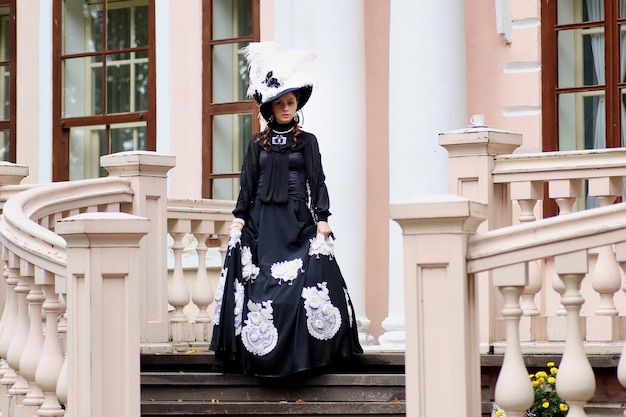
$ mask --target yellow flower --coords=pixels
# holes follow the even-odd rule
[[[533,374],[529,374],[529,378],[532,379],[536,376]]]
[[[549,376],[547,380],[549,384],[554,385],[556,381],[556,378],[555,378],[551,376],[550,378]]]
[[[497,417],[501,417],[503,415],[503,411],[499,409],[498,408],[495,412],[495,414]]]
[[[540,371],[536,373],[536,377],[539,378],[543,378],[547,377],[547,373],[544,371]]]
[[[536,381],[540,382],[538,383],[541,384],[545,382],[545,378],[543,377],[540,378]]]
[[[556,375],[558,372],[558,368],[554,367],[552,367],[551,369],[550,367],[550,372],[552,375]]]
[[[565,412],[568,410],[568,405],[564,403],[561,403],[559,406],[560,411]]]
[[[550,405],[548,401],[544,400],[542,404],[542,407],[547,409],[549,406]]]
[[[555,366],[554,362],[548,362],[547,365],[548,368],[551,368]]]
[[[533,387],[535,387],[539,385],[540,384],[539,381],[535,380],[534,379],[531,383]]]

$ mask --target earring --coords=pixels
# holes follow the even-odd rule
[[[295,114],[293,119],[295,123],[299,123],[300,118],[298,113]]]
[[[273,114],[269,116],[268,123],[272,123],[274,121],[274,117]]]

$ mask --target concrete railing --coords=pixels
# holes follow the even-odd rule
[[[109,174],[106,178],[31,186],[18,185],[28,172],[27,167],[0,163],[0,246],[4,270],[4,307],[0,321],[0,397],[2,401],[2,416],[139,416],[139,351],[167,352],[190,347],[206,350],[210,341],[212,313],[207,311],[213,300],[213,287],[205,264],[207,251],[211,251],[220,265],[233,203],[202,200],[167,200],[167,172],[174,166],[174,158],[150,152],[132,152],[104,156],[100,161]],[[194,253],[193,269],[182,260],[185,251]],[[172,264],[168,275],[168,253],[173,254]]]
[[[450,189],[452,193],[487,205],[487,218],[477,231],[496,230],[513,224],[533,222],[542,217],[544,200],[551,200],[561,216],[583,210],[587,202],[602,207],[613,204],[623,193],[623,180],[626,176],[626,148],[617,149],[511,154],[521,143],[521,135],[489,129],[465,129],[440,135],[440,144],[448,150],[450,165]],[[589,272],[581,290],[585,296],[583,337],[587,352],[604,353],[619,353],[624,338],[623,327],[626,314],[626,295],[621,292],[622,274],[615,258],[614,250],[608,245],[589,250]],[[522,294],[522,311],[520,334],[525,352],[560,353],[565,337],[565,311],[559,299],[565,288],[554,272],[554,259],[548,255],[529,262],[529,282]],[[491,283],[491,277],[479,280],[479,292],[484,300],[490,300],[480,304],[480,336],[481,352],[501,349],[506,330],[501,313],[503,298]]]
[[[564,317],[565,339],[561,346],[558,393],[570,408],[570,415],[585,416],[584,406],[595,392],[595,377],[586,355],[581,325],[585,321],[580,309],[585,300],[580,285],[587,273],[589,254],[595,248],[615,245],[617,260],[622,267],[626,266],[626,204],[618,204],[480,233],[475,233],[480,223],[487,219],[488,209],[486,205],[455,196],[443,198],[439,196],[410,202],[399,203],[391,205],[391,216],[403,229],[407,328],[406,365],[407,415],[438,416],[441,412],[441,404],[453,397],[454,415],[478,416],[481,412],[478,324],[480,296],[476,290],[482,273],[488,272],[494,286],[501,293],[503,300],[501,311],[505,329],[505,357],[496,387],[496,402],[511,416],[523,416],[532,403],[534,396],[522,355],[522,345],[520,340],[521,296],[529,282],[529,263],[549,256],[554,259],[554,270],[564,287],[560,300],[566,312]],[[626,380],[623,376],[626,362],[620,361],[618,378],[625,387]],[[455,375],[453,385],[448,379]]]

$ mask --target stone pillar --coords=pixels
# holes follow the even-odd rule
[[[390,203],[403,201],[419,195],[447,193],[447,161],[445,151],[437,143],[437,135],[441,132],[459,128],[467,124],[466,109],[465,2],[461,0],[442,0],[435,3],[427,3],[415,1],[391,1],[390,18],[389,97],[389,129]],[[402,349],[404,325],[402,275],[402,237],[398,225],[390,221],[389,244],[389,313],[383,324],[386,332],[380,339],[381,348],[397,347]]]
[[[141,273],[141,341],[143,350],[157,349],[163,349],[163,344],[169,342],[169,327],[167,290],[167,174],[175,165],[175,157],[146,151],[132,151],[101,156],[101,166],[112,176],[129,177],[134,194],[132,204],[132,214],[150,219],[150,233],[142,242],[139,254],[142,264]]]
[[[512,208],[508,184],[494,184],[492,172],[496,155],[510,154],[522,144],[522,135],[498,130],[479,128],[481,129],[461,129],[439,134],[439,144],[446,149],[448,156],[450,193],[487,205],[488,212],[486,221],[479,226],[480,231],[492,230],[512,224]],[[496,317],[501,317],[502,298],[492,285],[490,276],[477,279],[478,292],[484,301],[479,304],[480,316],[489,319],[480,321],[480,344],[482,353],[488,352],[494,330],[496,326]],[[483,274],[488,275],[492,272],[484,272]]]
[[[137,417],[140,413],[140,295],[143,290],[140,285],[140,270],[142,266],[140,239],[150,231],[150,220],[124,213],[84,213],[61,220],[57,223],[56,230],[67,242],[67,298],[68,338],[67,344],[68,394],[67,415],[86,417]]]
[[[446,408],[445,415],[476,416],[481,414],[480,369],[480,357],[478,347],[477,301],[474,275],[467,275],[466,260],[468,235],[475,233],[478,226],[487,216],[486,205],[469,201],[458,196],[438,195],[390,205],[391,218],[401,226],[403,234],[403,243],[406,333],[406,351],[405,358],[406,380],[407,416],[433,417],[442,415],[442,408]],[[450,380],[450,375],[454,375],[454,384]]]

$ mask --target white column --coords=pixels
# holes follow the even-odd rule
[[[398,202],[419,195],[448,193],[448,164],[446,151],[438,145],[438,133],[461,128],[466,124],[466,84],[464,2],[460,0],[444,0],[432,2],[391,1],[390,18],[390,82],[389,86],[390,162],[390,203]],[[382,324],[386,331],[379,339],[382,348],[404,348],[404,313],[402,271],[402,243],[400,226],[390,221],[390,264],[389,315]]]
[[[304,130],[314,133],[318,138],[331,201],[330,225],[336,235],[335,252],[350,293],[360,325],[361,342],[365,345],[372,344],[374,340],[368,332],[370,322],[365,313],[365,156],[365,60],[363,0],[343,0],[339,2],[331,0],[310,1],[306,0],[275,0],[275,40],[284,48],[307,49],[317,51],[317,60],[305,68],[314,75],[317,82],[310,100],[304,110]]]

